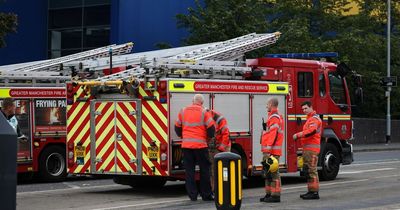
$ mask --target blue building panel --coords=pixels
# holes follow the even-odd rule
[[[188,8],[195,6],[195,0],[111,0],[111,28],[110,43],[117,44],[128,42],[135,42],[133,52],[140,52],[159,49],[155,46],[159,43],[167,43],[174,47],[182,46],[182,40],[189,35],[186,29],[177,29],[176,14],[188,14]],[[20,0],[8,0],[0,5],[0,12],[12,12],[18,15],[18,24],[17,33],[6,35],[7,46],[4,48],[0,48],[0,65],[3,65],[47,59],[48,55],[47,49],[48,47],[47,38],[48,34],[47,23],[48,9],[47,0],[26,1],[22,4]]]
[[[158,49],[155,44],[162,43],[167,43],[174,47],[178,47],[182,45],[182,41],[188,34],[187,30],[177,28],[177,23],[176,14],[188,14],[188,7],[195,7],[195,0],[140,0],[130,1],[112,0],[111,29],[111,43],[115,43],[134,42],[133,52],[140,52]]]
[[[12,64],[37,60],[42,60],[47,58],[47,0],[24,1],[16,0],[8,0],[0,4],[0,12],[11,12],[18,15],[18,20],[17,33],[8,34],[5,39],[7,46],[3,48],[0,48],[0,65]]]

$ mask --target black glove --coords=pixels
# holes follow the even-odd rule
[[[213,149],[212,150],[216,149],[216,147],[215,138],[211,138],[208,143],[208,144],[209,149]]]
[[[267,126],[265,122],[264,123],[264,118],[262,118],[262,126],[264,131],[266,131],[267,130]]]

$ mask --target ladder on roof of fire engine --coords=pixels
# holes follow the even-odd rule
[[[275,33],[265,34],[259,34],[253,33],[232,39],[219,43],[199,49],[186,53],[180,54],[172,57],[178,59],[189,59],[198,60],[202,59],[207,60],[221,60],[219,61],[228,60],[233,60],[239,57],[244,55],[244,53],[266,46],[275,43],[279,37],[281,33],[276,31]]]
[[[123,67],[136,66],[140,64],[145,60],[150,61],[154,58],[166,57],[170,57],[187,52],[193,51],[193,50],[205,47],[216,43],[210,43],[206,44],[203,44],[172,48],[159,50],[149,51],[129,54],[123,55],[114,56],[112,59],[112,68],[119,67]],[[79,61],[75,61],[69,62],[64,64],[64,67],[72,67],[78,70],[93,71],[101,71],[110,67],[110,60],[107,56],[102,58],[92,59]]]
[[[113,56],[114,55],[125,54],[130,52],[134,44],[131,42],[123,44],[117,45],[111,45],[94,49],[58,58],[42,61],[34,64],[15,68],[8,71],[21,72],[29,72],[42,71],[53,70],[58,69],[59,65],[68,62],[72,61],[88,59],[109,56],[111,50]]]
[[[221,61],[233,60],[241,56],[245,53],[274,43],[276,42],[280,35],[280,32],[274,32],[276,33],[264,34],[256,34],[254,33],[222,42],[214,45],[184,53],[173,56],[172,58],[190,61],[191,60],[209,60],[213,59]],[[128,80],[133,77],[141,77],[145,75],[149,77],[154,76],[153,72],[148,72],[142,67],[146,67],[151,61],[144,61],[141,66],[139,66],[117,73],[95,79],[95,81],[123,80]],[[210,69],[211,71],[214,69]]]
[[[66,81],[70,81],[72,77],[68,76],[64,76],[59,72],[20,72],[4,71],[0,71],[0,86],[32,86],[37,87],[50,86],[54,87],[55,86],[64,86]]]

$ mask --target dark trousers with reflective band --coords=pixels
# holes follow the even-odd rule
[[[211,186],[212,192],[214,192],[214,181],[215,173],[214,166],[215,168],[214,163],[215,165],[214,160],[214,156],[219,153],[222,152],[217,149],[209,149],[209,153],[211,165],[211,172],[210,176]],[[230,152],[230,147],[227,147],[226,150],[226,152]]]
[[[267,173],[265,180],[265,190],[266,194],[271,194],[271,196],[280,196],[281,192],[281,180],[279,172],[279,170],[275,171],[277,172],[271,173]],[[267,155],[263,155],[263,159],[264,161],[270,157]],[[280,156],[273,155],[278,161],[279,163],[279,160]]]
[[[305,150],[304,152],[303,150],[303,162],[304,160],[303,166],[303,170],[306,174],[308,189],[309,192],[318,192],[319,190],[319,180],[317,168],[318,158],[319,153],[312,151]]]
[[[210,172],[210,166],[209,153],[207,148],[199,149],[187,149],[183,148],[184,162],[185,172],[185,178],[186,178],[185,182],[187,193],[190,198],[197,198],[198,192],[195,179],[195,167],[196,163],[200,166],[200,195],[204,198],[208,197],[211,195]]]

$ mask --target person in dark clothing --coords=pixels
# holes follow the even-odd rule
[[[208,143],[209,139],[214,138],[215,132],[215,123],[210,113],[203,107],[204,97],[200,94],[196,94],[193,99],[193,104],[182,109],[179,114],[175,124],[175,131],[178,136],[182,138],[183,161],[184,161],[186,183],[185,183],[187,192],[190,200],[195,201],[197,200],[198,192],[195,179],[195,166],[197,162],[200,169],[200,192],[201,196],[204,201],[210,201],[214,200],[211,189],[210,176],[210,167],[211,163],[209,158]]]

